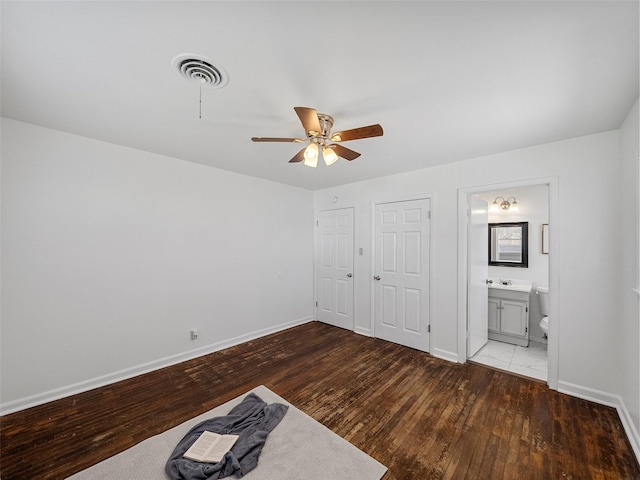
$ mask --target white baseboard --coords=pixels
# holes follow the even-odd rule
[[[558,391],[572,396],[604,405],[616,408],[621,400],[620,397],[609,393],[562,381],[558,381]]]
[[[312,316],[288,322],[264,329],[251,332],[199,348],[132,367],[98,377],[20,399],[0,404],[0,416],[12,413],[59,399],[124,380],[143,374],[199,357],[280,331],[312,321]]]
[[[450,352],[442,349],[435,348],[429,353],[435,357],[456,363],[460,363],[459,362],[458,354],[454,352]]]
[[[640,462],[640,437],[622,397],[605,392],[600,391],[565,382],[558,381],[558,391],[573,396],[604,405],[616,408],[623,427],[631,445],[637,460]]]
[[[624,402],[623,402],[621,398],[621,403],[617,410],[620,417],[621,422],[623,426],[633,450],[636,456],[636,458],[640,463],[640,437],[639,433],[634,424]]]
[[[436,357],[449,361],[454,362],[458,362],[457,354],[443,350],[435,349],[435,352],[425,352],[431,354]],[[372,330],[368,328],[366,328],[355,326],[354,331],[355,333],[370,337],[374,337]]]

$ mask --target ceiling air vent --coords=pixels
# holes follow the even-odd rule
[[[212,88],[222,88],[228,83],[228,76],[224,68],[215,66],[207,59],[201,56],[192,54],[184,54],[174,58],[172,63],[173,67],[180,75],[188,80],[198,82],[202,85]]]

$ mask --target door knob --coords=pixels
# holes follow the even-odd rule
[[[377,281],[381,280],[381,277],[376,275],[375,277],[374,275],[374,279]]]
[[[352,273],[348,273],[346,276],[349,278],[351,278],[353,276]]]

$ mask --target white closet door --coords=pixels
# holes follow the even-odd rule
[[[429,351],[429,255],[430,199],[421,199],[408,201],[380,204],[375,206],[375,250],[374,287],[374,333],[377,337],[424,351]]]
[[[317,320],[350,330],[354,330],[353,308],[353,208],[337,210],[324,211],[318,212],[317,223],[317,258],[316,262],[317,282]]]

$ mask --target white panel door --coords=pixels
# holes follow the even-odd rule
[[[488,287],[487,283],[488,277],[488,202],[476,196],[470,196],[468,202],[469,212],[468,235],[468,285],[467,290],[468,294],[467,331],[467,354],[469,358],[475,355],[488,341]]]
[[[316,262],[317,282],[317,320],[350,330],[354,330],[353,311],[353,208],[318,212],[317,221],[317,258]]]
[[[430,203],[428,199],[380,204],[375,206],[375,251],[374,284],[374,333],[377,337],[424,351],[429,351],[429,253]]]

